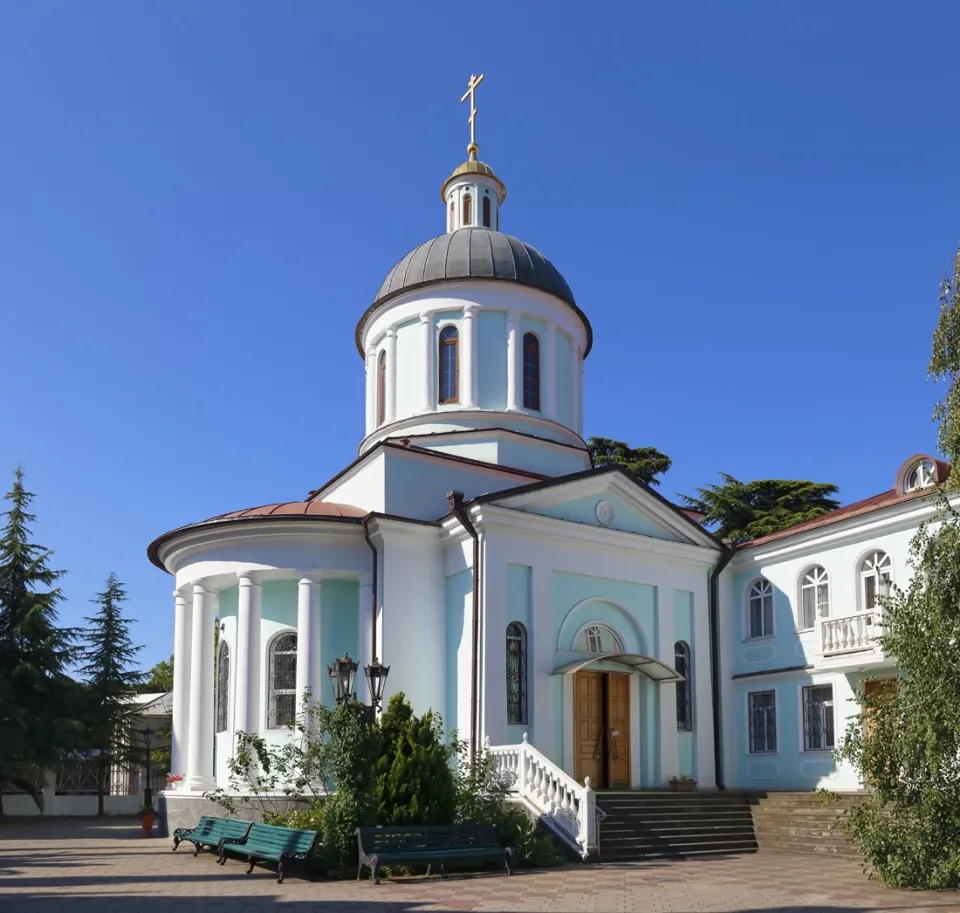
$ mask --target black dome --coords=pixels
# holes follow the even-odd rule
[[[570,306],[584,322],[587,332],[587,352],[592,344],[592,331],[586,317],[577,306],[569,286],[554,265],[534,248],[514,237],[485,228],[469,227],[440,235],[421,244],[405,255],[388,274],[379,289],[371,306],[360,320],[357,329],[357,345],[362,354],[361,337],[364,324],[374,310],[392,298],[415,289],[440,283],[468,279],[482,279],[511,282],[540,290],[559,298]]]

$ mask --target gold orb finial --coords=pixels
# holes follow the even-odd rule
[[[477,161],[479,150],[478,146],[474,141],[467,145],[468,161]]]

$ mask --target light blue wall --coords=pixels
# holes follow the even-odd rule
[[[477,326],[479,361],[478,368],[478,403],[481,408],[501,410],[507,407],[507,345],[506,312],[481,310],[477,316]]]
[[[417,318],[397,325],[396,416],[408,415],[420,409],[421,374],[415,367],[423,365],[422,338]]]
[[[506,618],[507,624],[514,622],[521,622],[527,632],[527,679],[526,686],[528,718],[526,724],[507,725],[508,740],[510,744],[522,742],[523,732],[534,725],[533,714],[534,709],[532,672],[530,661],[532,654],[532,645],[530,641],[532,605],[532,567],[507,563],[506,568],[506,593],[507,605]]]
[[[321,585],[321,643],[323,671],[337,658],[349,653],[354,659],[360,655],[359,642],[359,610],[371,611],[369,606],[359,607],[359,583],[355,580],[324,579]],[[323,702],[329,703],[333,691],[328,690],[319,696]],[[365,683],[357,683],[357,689],[365,687]]]
[[[462,649],[469,650],[470,631],[465,622],[465,607],[472,590],[472,570],[467,569],[446,578],[447,641],[446,646],[446,704],[443,714],[445,728],[448,733],[458,727],[458,704],[462,696],[459,691],[460,681],[460,653]],[[470,733],[459,733],[461,738],[467,737]]]
[[[262,585],[261,598],[261,616],[264,621],[270,621],[286,627],[297,628],[297,597],[298,583],[294,580],[265,581]]]
[[[573,427],[573,378],[570,367],[571,363],[571,342],[564,333],[556,333],[556,410],[557,420],[568,427]]]
[[[522,437],[511,437],[502,440],[498,446],[498,463],[507,467],[532,468],[546,475],[563,475],[584,470],[589,467],[589,460],[585,452],[569,448],[557,448],[542,446],[535,442],[525,441]],[[504,420],[503,425],[508,428],[509,422]]]
[[[597,527],[601,526],[594,511],[599,500],[606,500],[614,507],[615,517],[609,528],[636,533],[666,540],[676,540],[676,536],[672,535],[613,494],[605,494],[601,496],[591,496],[574,499],[559,505],[532,509],[533,512],[552,517],[569,520]]]
[[[218,613],[220,618],[223,619],[230,617],[235,617],[238,613],[238,599],[239,589],[235,586],[220,591]]]
[[[780,669],[808,663],[803,638],[797,633],[790,595],[773,584],[774,617],[774,637],[748,640],[747,615],[748,590],[751,584],[759,575],[754,569],[737,572],[733,580],[733,674]]]
[[[678,732],[679,773],[697,779],[696,731],[699,725],[696,714],[695,685],[701,658],[694,637],[693,613],[694,607],[694,594],[688,591],[673,590],[673,617],[674,637],[676,641],[684,641],[690,646],[691,662],[690,688],[693,697],[692,704],[694,708],[694,729],[690,732]]]

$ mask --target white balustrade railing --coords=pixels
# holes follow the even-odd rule
[[[541,816],[547,818],[567,836],[585,858],[597,848],[597,820],[594,790],[590,786],[590,780],[586,777],[586,785],[581,785],[528,742],[528,736],[524,732],[522,744],[492,746],[487,743],[485,747],[502,779],[518,797],[524,800]]]
[[[874,610],[869,612],[838,618],[823,619],[820,624],[822,652],[825,655],[874,649],[877,645],[877,638],[881,632],[880,611]]]

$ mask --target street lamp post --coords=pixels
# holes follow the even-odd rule
[[[149,726],[139,732],[144,745],[145,753],[145,773],[144,806],[152,806],[151,765],[151,749],[154,732]]]
[[[336,659],[332,665],[328,667],[328,673],[334,692],[334,698],[338,705],[356,699],[354,684],[358,664],[346,653],[342,658]],[[371,706],[374,711],[381,709],[383,693],[390,667],[382,665],[378,658],[374,658],[373,663],[364,667],[364,674],[368,684]]]
[[[371,705],[376,710],[382,709],[382,699],[387,677],[390,670],[390,666],[385,666],[380,663],[379,659],[375,657],[373,663],[364,667],[364,673],[367,680],[370,695]]]

